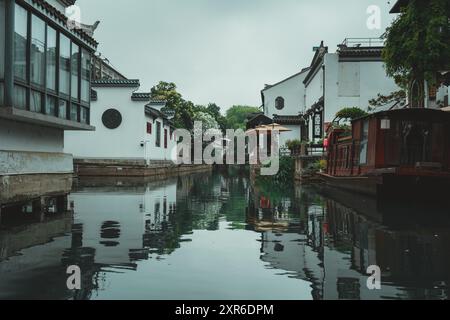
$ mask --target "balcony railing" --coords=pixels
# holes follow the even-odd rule
[[[383,47],[384,45],[384,40],[380,38],[346,38],[341,45],[347,47],[351,48],[366,47]]]

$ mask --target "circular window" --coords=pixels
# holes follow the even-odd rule
[[[285,103],[284,98],[280,97],[277,97],[275,101],[275,105],[276,109],[280,110],[284,109],[285,105]]]
[[[118,110],[114,109],[109,109],[104,112],[102,117],[102,121],[105,127],[109,129],[114,129],[118,128],[121,124],[122,122],[122,118],[121,114]]]

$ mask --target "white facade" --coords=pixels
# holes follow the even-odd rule
[[[352,47],[343,45],[334,53],[328,53],[328,48],[324,47],[322,43],[311,64],[311,69],[304,82],[305,86],[305,113],[309,115],[309,136],[312,140],[323,138],[326,126],[334,120],[337,112],[344,108],[355,106],[366,111],[370,105],[370,100],[377,98],[379,94],[386,96],[400,90],[393,78],[387,77],[381,54],[382,47],[362,47],[358,46]],[[320,117],[320,134],[316,124]],[[316,118],[318,113],[320,116]]]
[[[97,94],[97,100],[91,102],[91,124],[96,127],[96,131],[87,133],[83,132],[73,132],[65,134],[65,152],[73,154],[75,159],[86,159],[149,160],[170,160],[172,150],[175,145],[175,137],[170,134],[171,128],[166,119],[152,117],[145,112],[150,99],[146,101],[132,99],[132,94],[138,89],[139,83],[135,86],[119,85],[103,87],[95,87]],[[105,112],[110,109],[115,109],[120,113],[122,120],[119,126],[114,129],[107,128],[103,122],[102,118]],[[161,126],[160,135],[160,146],[156,146],[158,122]],[[129,84],[128,80],[120,80],[115,82]],[[167,133],[167,148],[164,143],[166,131]],[[151,126],[151,133],[147,133],[147,128]]]
[[[274,85],[268,86],[261,92],[263,101],[264,114],[269,118],[274,119],[278,116],[299,118],[300,113],[305,109],[305,87],[303,82],[308,71],[308,69],[303,69],[302,71]],[[284,147],[288,140],[301,140],[301,127],[300,123],[292,123],[280,121],[276,121],[277,123],[290,130],[289,132],[284,132],[280,134],[280,147]],[[282,98],[282,109],[277,108],[277,99]]]
[[[279,115],[298,115],[303,109],[305,105],[305,88],[303,82],[307,73],[308,69],[305,69],[300,72],[274,85],[269,86],[262,91],[264,98],[264,111],[265,115],[271,117],[276,114]],[[281,111],[276,108],[276,100],[279,96],[284,99],[285,105]]]

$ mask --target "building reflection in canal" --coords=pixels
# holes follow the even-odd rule
[[[75,183],[71,194],[36,199],[25,202],[2,206],[0,232],[0,299],[22,298],[41,299],[92,299],[109,297],[124,298],[167,298],[178,292],[186,292],[197,298],[234,298],[233,292],[243,298],[326,299],[401,299],[436,298],[447,299],[450,269],[448,247],[450,240],[450,224],[448,215],[433,215],[425,221],[415,219],[413,210],[399,216],[397,209],[380,210],[373,201],[339,192],[297,186],[290,188],[291,192],[253,183],[243,174],[214,174],[182,176],[163,181],[147,181],[132,179],[84,179]],[[66,267],[77,264],[82,269],[82,291],[69,291],[66,286]],[[366,270],[372,264],[382,268],[382,290],[368,291]],[[225,249],[213,253],[210,248]],[[124,284],[118,285],[118,276]]]
[[[357,197],[335,190],[320,190],[316,188],[296,186],[294,195],[281,195],[274,192],[261,192],[257,186],[253,190],[253,194],[250,198],[248,221],[255,231],[261,232],[261,259],[269,264],[272,268],[283,270],[292,277],[307,280],[312,283],[312,297],[316,299],[449,299],[450,263],[450,217],[445,209],[434,208],[422,209],[390,206],[380,209],[373,199]],[[382,271],[382,290],[368,290],[367,285],[367,268],[373,265],[379,266]],[[364,208],[364,214],[359,213],[356,208]]]

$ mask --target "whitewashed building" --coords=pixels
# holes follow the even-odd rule
[[[282,133],[280,136],[280,147],[284,146],[288,140],[304,140],[308,137],[302,135],[302,127],[305,123],[301,113],[305,108],[305,88],[303,82],[310,68],[305,68],[298,73],[273,85],[267,85],[261,92],[264,115],[276,123],[281,125],[292,131]]]
[[[268,86],[261,92],[265,119],[255,119],[262,123],[271,121],[282,125],[293,131],[281,134],[281,146],[288,140],[296,139],[301,140],[317,141],[324,138],[326,128],[335,118],[336,113],[340,110],[347,107],[358,107],[365,110],[369,107],[369,101],[378,97],[378,95],[389,95],[393,92],[400,90],[393,79],[386,75],[381,55],[384,43],[379,39],[346,39],[334,53],[330,53],[323,42],[316,49],[315,54],[309,67],[290,77],[274,85]]]
[[[125,163],[132,161],[150,164],[156,161],[170,161],[172,151],[175,145],[174,127],[166,110],[164,101],[152,101],[149,93],[137,93],[140,85],[139,80],[121,79],[108,79],[92,81],[92,105],[90,121],[96,128],[96,132],[75,132],[67,133],[65,137],[65,152],[73,154],[75,161],[96,160],[112,160]]]
[[[97,47],[97,42],[86,31],[70,28],[64,13],[66,7],[75,3],[75,1],[13,0],[0,0],[0,201],[15,201],[17,194],[24,192],[32,196],[36,196],[46,191],[53,192],[60,188],[66,189],[70,185],[73,169],[72,156],[64,152],[64,132],[69,130],[90,131],[96,129],[89,123],[90,113],[90,60]]]
[[[310,140],[323,139],[327,125],[333,121],[337,112],[345,107],[358,107],[366,111],[369,106],[369,101],[380,95],[387,95],[400,90],[393,79],[387,76],[381,54],[384,45],[380,39],[346,39],[334,53],[329,53],[327,48],[322,42],[311,63],[310,69],[304,81],[305,89],[305,108],[303,112],[307,121]]]

